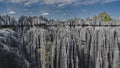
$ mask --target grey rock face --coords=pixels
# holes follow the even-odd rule
[[[21,49],[24,49],[20,46],[22,46],[17,38],[18,38],[16,33],[13,33],[15,32],[9,29],[1,29],[0,32],[0,68],[29,68],[29,63],[24,56],[23,50]]]
[[[120,27],[119,25],[120,21],[118,20],[112,20],[111,22],[107,22],[91,20],[73,19],[63,22],[56,21],[47,19],[42,17],[28,17],[24,16],[19,19],[19,20],[16,25],[17,27],[6,29],[0,29],[0,68],[120,68]],[[15,65],[15,67],[12,66]]]
[[[6,26],[9,25],[17,25],[17,21],[15,20],[16,19],[7,15],[5,16],[6,15],[1,16],[0,14],[0,27],[6,25]]]

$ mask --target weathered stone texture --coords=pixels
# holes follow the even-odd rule
[[[0,68],[120,68],[120,24],[119,26],[120,21],[118,20],[112,20],[111,22],[107,22],[91,20],[87,20],[77,19],[69,20],[65,22],[59,22],[51,20],[47,20],[46,18],[40,17],[28,17],[24,16],[20,18],[18,22],[8,16],[9,17],[5,19],[8,19],[8,23],[7,25],[11,25],[9,23],[13,23],[12,24],[20,27],[14,27],[14,29],[11,27],[7,28],[1,27],[0,32]],[[7,24],[4,24],[4,17],[0,16],[0,22],[1,26]],[[41,26],[37,26],[41,24],[43,25]],[[57,22],[57,25],[54,23]]]

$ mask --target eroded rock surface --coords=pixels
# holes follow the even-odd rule
[[[24,16],[20,18],[18,22],[13,19],[9,18],[10,19],[8,24],[11,23],[16,26],[14,27],[9,27],[7,28],[1,27],[0,32],[0,68],[120,68],[120,25],[119,27],[120,21],[118,20],[112,20],[111,22],[107,22],[91,20],[73,19],[63,22],[51,20],[41,17],[28,17]],[[2,25],[0,26],[4,25],[3,21],[4,21],[2,16],[1,15],[0,24],[2,19]]]
[[[26,59],[24,55],[25,55],[23,51],[24,51],[24,50],[21,44],[17,38],[18,38],[17,34],[13,31],[10,29],[0,29],[0,68],[29,68],[29,63]]]

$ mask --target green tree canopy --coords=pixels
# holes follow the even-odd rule
[[[101,19],[103,21],[111,21],[112,19],[106,12],[102,12],[100,13],[96,16],[93,16],[94,19]]]

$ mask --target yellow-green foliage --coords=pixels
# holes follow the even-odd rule
[[[92,17],[95,19],[95,21],[98,17],[96,15]]]
[[[54,62],[53,57],[54,59],[53,55],[54,57],[55,44],[54,46],[53,42],[49,41],[47,41],[45,45],[44,43],[43,47],[42,45],[40,49],[39,47],[37,50],[40,55],[40,60],[42,65],[40,66],[43,68],[50,68],[52,62],[53,63]],[[52,67],[51,66],[51,68],[52,68]]]
[[[101,14],[100,12],[98,16],[94,16],[92,17],[96,20],[97,19],[101,19],[103,21],[111,21],[113,19],[105,12],[101,12]]]

